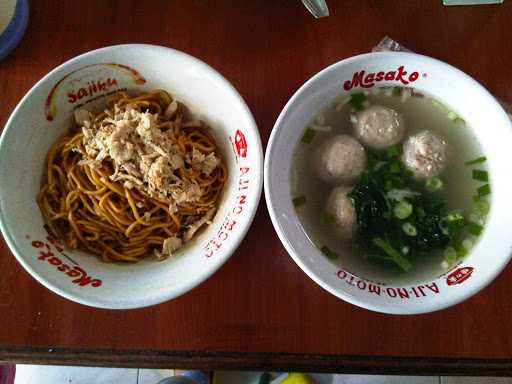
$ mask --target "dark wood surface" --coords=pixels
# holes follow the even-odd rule
[[[309,279],[288,255],[276,237],[263,200],[251,230],[236,253],[211,279],[178,299],[149,308],[125,311],[99,310],[76,304],[53,294],[30,277],[16,261],[4,243],[0,242],[0,360],[48,363],[148,366],[199,366],[211,368],[286,368],[329,371],[376,372],[511,373],[512,364],[512,268],[508,268],[487,289],[465,303],[433,314],[397,317],[369,312],[336,299]],[[274,122],[289,97],[309,77],[334,61],[368,51],[386,34],[415,51],[436,57],[467,71],[503,101],[512,102],[512,0],[498,6],[443,7],[440,0],[330,0],[331,17],[319,20],[312,19],[298,0],[126,1],[32,1],[28,31],[18,48],[0,64],[0,127],[4,123],[20,98],[40,78],[58,64],[88,50],[120,43],[150,43],[173,47],[196,56],[220,71],[241,92],[254,114],[265,145]]]

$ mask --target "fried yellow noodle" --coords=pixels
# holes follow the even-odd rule
[[[197,229],[212,218],[227,176],[227,169],[219,154],[215,141],[203,123],[195,121],[186,122],[177,104],[166,91],[158,90],[131,97],[127,92],[119,92],[107,98],[107,108],[98,114],[90,113],[89,131],[79,125],[62,137],[50,148],[46,161],[46,172],[37,200],[43,214],[51,226],[71,249],[79,248],[100,256],[105,261],[137,261],[146,256],[155,253],[161,257],[169,256],[162,249],[166,239],[174,239],[180,245],[189,240]],[[166,177],[167,191],[159,184],[154,185],[151,179],[141,174],[140,169],[135,169],[131,160],[124,161],[123,168],[129,171],[119,176],[119,165],[108,155],[99,153],[95,159],[88,145],[87,132],[98,132],[108,124],[122,126],[114,120],[123,113],[130,118],[138,116],[141,122],[137,130],[149,119],[174,152],[174,166]],[[157,158],[169,159],[161,149],[156,148],[156,153],[142,154],[143,161],[150,162]],[[206,158],[214,161],[208,170],[200,169]],[[134,145],[124,143],[124,147],[133,150]],[[194,193],[188,197],[186,187]],[[181,195],[175,192],[174,187],[179,187]],[[158,145],[147,143],[146,148]]]

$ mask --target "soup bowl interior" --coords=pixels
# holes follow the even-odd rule
[[[133,308],[156,304],[183,294],[208,278],[229,258],[244,237],[251,223],[259,201],[262,183],[262,152],[259,134],[251,113],[238,92],[216,71],[204,63],[184,53],[168,48],[146,45],[123,45],[104,48],[81,55],[56,68],[36,84],[21,101],[6,124],[0,142],[0,223],[4,237],[12,252],[29,273],[45,286],[64,297],[87,305],[106,308]],[[45,158],[49,148],[70,126],[73,110],[80,106],[103,106],[105,96],[123,89],[134,93],[162,88],[187,106],[193,116],[206,122],[211,128],[229,172],[218,209],[211,225],[207,226],[196,238],[179,250],[175,256],[161,262],[150,256],[137,263],[106,263],[84,252],[66,249],[46,226],[36,201],[42,178]]]
[[[314,281],[331,293],[351,303],[368,309],[386,313],[407,314],[435,311],[455,304],[471,296],[491,282],[506,265],[511,255],[512,241],[506,230],[512,223],[512,202],[509,197],[512,192],[512,183],[507,174],[507,166],[512,160],[510,145],[512,141],[512,129],[510,120],[497,101],[477,82],[456,68],[432,58],[410,53],[387,52],[365,54],[341,61],[325,69],[306,82],[293,96],[284,108],[274,126],[267,149],[265,161],[265,194],[273,224],[282,242],[293,259]],[[335,263],[327,259],[307,236],[292,204],[291,175],[292,160],[297,143],[301,138],[305,128],[315,114],[335,100],[351,92],[367,90],[384,86],[412,87],[442,102],[458,115],[463,117],[473,132],[487,158],[492,193],[491,206],[486,225],[479,241],[469,254],[447,270],[404,284],[377,278],[370,278],[343,268],[343,253]],[[475,190],[462,193],[474,194]]]

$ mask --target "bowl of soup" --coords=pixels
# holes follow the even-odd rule
[[[507,168],[511,161],[512,125],[507,115],[492,95],[473,79],[454,67],[435,59],[412,53],[385,52],[365,54],[340,61],[323,70],[306,82],[289,100],[275,123],[267,149],[265,163],[265,194],[271,218],[280,239],[292,258],[309,277],[332,294],[355,305],[375,311],[397,314],[425,313],[448,307],[469,298],[490,283],[507,264],[511,256],[512,240],[505,229],[512,225],[512,187]]]
[[[0,229],[13,255],[30,274],[47,288],[66,298],[90,306],[115,309],[135,308],[153,305],[182,295],[203,282],[222,266],[235,251],[247,232],[258,206],[262,185],[263,154],[258,130],[251,113],[241,96],[225,78],[205,63],[180,51],[164,47],[139,44],[130,44],[103,48],[77,56],[54,69],[33,86],[20,102],[8,120],[0,138]]]

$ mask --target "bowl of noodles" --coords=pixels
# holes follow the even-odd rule
[[[10,250],[27,271],[43,285],[62,296],[89,306],[117,309],[144,307],[174,298],[190,290],[211,276],[234,252],[249,228],[259,202],[262,184],[262,147],[256,124],[245,102],[227,80],[206,64],[186,54],[169,48],[147,45],[123,45],[98,49],[72,59],[53,70],[36,84],[23,98],[10,117],[0,139],[0,227]]]

